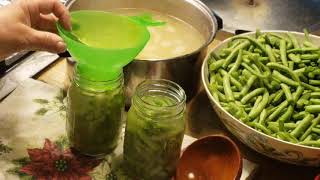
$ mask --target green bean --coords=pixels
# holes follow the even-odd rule
[[[287,84],[288,85],[294,86],[298,86],[301,85],[297,82],[292,80],[278,72],[279,71],[274,70],[272,74],[276,79],[282,82]]]
[[[262,34],[260,29],[256,29],[255,36],[257,40]]]
[[[243,75],[244,75],[246,79],[247,77],[247,80],[252,76],[254,75],[246,69],[243,69],[242,74]]]
[[[242,49],[240,49],[238,55],[234,66],[230,69],[228,73],[231,74],[233,72],[237,71],[241,64],[242,60]]]
[[[269,94],[269,92],[265,90],[264,93],[263,97],[261,101],[260,103],[259,101],[259,104],[251,110],[249,114],[249,118],[252,119],[256,118],[263,110],[266,106],[268,102]]]
[[[271,104],[273,100],[276,96],[277,94],[276,93],[272,93],[269,97],[268,102],[268,104]]]
[[[302,108],[304,105],[308,105],[309,101],[305,99],[299,99],[297,103],[297,108]]]
[[[265,133],[265,134],[270,135],[272,134],[272,132],[264,126],[259,123],[255,122],[253,123],[254,127],[257,127],[255,128],[259,129]]]
[[[311,63],[311,60],[302,60],[301,62],[305,64],[307,64]]]
[[[226,96],[219,91],[215,92],[217,93],[219,100],[226,102],[227,100]]]
[[[280,121],[284,123],[289,120],[290,120],[294,112],[294,108],[291,104],[287,109],[285,113],[281,116],[280,117],[277,121]]]
[[[309,114],[298,124],[298,125],[290,134],[295,137],[298,138],[299,138],[308,127],[310,125],[313,118],[313,115]]]
[[[222,66],[225,62],[225,60],[221,59],[223,60],[219,60],[210,64],[209,69],[210,71],[214,71],[220,68],[221,66],[222,68]]]
[[[269,125],[266,127],[269,129],[273,132],[277,133],[281,131],[279,131],[279,126],[277,122],[270,122],[268,123]],[[285,126],[285,131],[289,131],[292,129],[287,128],[286,125],[287,124],[289,123],[286,123]],[[277,123],[275,124],[269,124],[269,123]]]
[[[252,51],[255,53],[262,54],[263,53],[260,49],[256,48]]]
[[[257,97],[254,104],[252,108],[256,108],[261,101],[262,100],[262,96],[257,96]]]
[[[309,89],[313,91],[320,91],[320,88],[307,84],[303,82],[300,82],[302,86],[303,86],[307,89]]]
[[[320,147],[320,141],[316,141],[312,140],[313,141],[307,141],[299,142],[300,145],[312,146],[315,147]]]
[[[312,132],[316,133],[320,135],[320,129],[318,128],[312,128]]]
[[[263,125],[265,124],[265,121],[267,117],[267,110],[265,109],[263,109],[260,115],[259,122],[262,126]]]
[[[299,141],[294,137],[290,134],[286,132],[277,132],[277,136],[278,134],[280,138],[285,141],[288,141],[292,143],[298,143]]]
[[[301,141],[305,140],[306,137],[311,133],[313,128],[318,124],[319,124],[320,120],[320,115],[317,115],[319,116],[315,119],[314,119],[312,123],[309,127],[303,134],[299,139]]]
[[[280,35],[273,33],[266,33],[277,38],[280,40],[283,39],[287,42],[287,47],[289,50],[292,46],[292,41],[291,43],[290,39],[288,39]]]
[[[263,71],[255,64],[251,64],[251,66],[255,72],[260,73]]]
[[[242,84],[240,82],[230,75],[229,74],[230,81],[233,85],[235,85],[238,89],[242,89]],[[228,75],[228,73],[225,71],[221,69],[219,72],[224,76]]]
[[[298,113],[293,115],[293,117],[292,115],[293,119],[298,120],[299,119],[303,119],[308,113],[304,111],[302,111]]]
[[[295,36],[291,33],[287,33],[287,34],[289,38],[293,44],[293,47],[296,48],[300,48],[299,44]]]
[[[269,75],[269,73],[265,73],[261,74],[261,72],[258,72],[251,68],[248,64],[243,62],[244,63],[241,63],[242,66],[250,72],[255,75],[261,78],[267,78]]]
[[[233,94],[232,89],[231,91],[230,80],[230,76],[231,75],[227,74],[225,75],[224,75],[223,79],[224,91],[228,102],[234,101],[235,100]]]
[[[282,36],[278,34],[268,32],[267,34],[266,32],[267,36],[269,36],[267,35],[275,37],[279,39],[283,39],[287,41],[288,43],[289,41],[289,40]]]
[[[309,84],[313,85],[320,86],[320,80],[309,80]]]
[[[306,68],[304,67],[305,68],[302,68],[292,71],[296,74],[301,74],[305,72]]]
[[[312,140],[312,134],[308,135],[304,140],[305,142],[308,141]]]
[[[304,87],[300,86],[299,85],[295,93],[293,93],[293,99],[294,103],[296,103],[304,91]]]
[[[316,52],[320,50],[319,48],[313,47],[307,47],[303,48],[299,48],[288,50],[287,53],[301,53],[312,52]]]
[[[209,89],[214,99],[219,103],[220,103],[219,97],[217,91],[215,90],[210,89],[210,85],[209,88]]]
[[[217,85],[217,88],[215,88],[219,91],[224,92],[224,87],[221,85]]]
[[[264,88],[259,88],[257,89],[256,89],[246,95],[241,99],[241,103],[244,104],[245,104],[251,99],[254,97],[259,95],[265,92],[267,90]]]
[[[320,99],[315,99],[311,98],[310,101],[312,104],[316,105],[320,105]]]
[[[284,123],[284,128],[287,130],[292,130],[296,128],[297,126],[297,124],[295,123]],[[279,126],[278,122],[268,122],[268,124],[267,122],[268,126],[273,126],[277,128],[279,128]],[[277,132],[279,131],[278,129]]]
[[[289,119],[290,119],[294,111],[294,110],[293,106],[289,106],[287,109],[287,111],[281,116],[280,117],[277,121],[278,121],[279,125],[279,129],[280,131],[284,131],[284,123]]]
[[[301,61],[301,59],[299,55],[291,54],[291,52],[288,56],[290,60],[291,60],[296,63],[300,63]]]
[[[288,64],[289,69],[293,71],[294,67],[294,62],[293,61],[289,61]]]
[[[305,39],[307,42],[311,42],[309,33],[307,29],[305,28],[302,30],[304,31]]]
[[[242,43],[235,48],[229,55],[226,59],[224,64],[222,66],[223,68],[227,68],[227,67],[238,53],[240,49],[242,49],[250,45],[250,42],[246,41]]]
[[[310,97],[313,98],[320,98],[320,92],[312,92],[311,94],[310,92]]]
[[[272,49],[275,55],[279,55],[280,58],[280,50],[278,49]]]
[[[287,85],[283,83],[281,84],[280,85],[286,97],[288,102],[291,104],[293,103],[293,97],[290,90],[289,86],[287,86]]]
[[[258,47],[258,48],[262,50],[263,53],[267,54],[266,51],[266,50],[263,44],[262,44],[256,40],[250,37],[242,36],[236,36],[232,38],[235,39],[245,39],[249,41],[254,45]]]
[[[250,56],[261,56],[257,53],[254,53],[246,50],[243,50],[243,55]]]
[[[230,45],[229,48],[230,49],[234,49],[235,48],[243,42],[241,41],[236,41]],[[229,41],[232,42],[234,41]]]
[[[306,41],[302,44],[306,47],[316,47],[313,43]]]
[[[283,40],[280,40],[280,57],[283,64],[283,65],[288,66],[287,56],[286,49],[286,44],[285,40],[281,39]]]
[[[320,56],[318,55],[320,54],[302,54],[301,57],[301,59],[306,60],[318,60]]]
[[[320,113],[320,105],[307,105],[309,106],[305,106],[305,111],[311,113]]]
[[[240,93],[242,96],[243,96],[248,93],[248,92],[257,78],[257,76],[253,75],[248,79],[248,80],[247,84],[243,87]]]
[[[281,111],[287,107],[289,103],[287,102],[289,101],[284,101],[279,105],[278,105],[276,110],[269,116],[267,120],[270,121],[271,121],[277,116],[281,113]]]
[[[283,90],[279,90],[276,94],[276,95],[272,102],[274,104],[279,102],[284,94],[284,91]]]
[[[268,66],[269,68],[279,70],[289,74],[292,78],[293,79],[298,82],[300,82],[300,80],[298,76],[289,68],[283,65],[276,63],[271,62],[267,64],[267,68]]]
[[[214,58],[216,60],[222,59],[213,51],[210,53],[210,56]]]

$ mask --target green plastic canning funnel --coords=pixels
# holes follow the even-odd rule
[[[126,16],[100,11],[85,11],[75,11],[71,13],[72,31],[66,31],[58,22],[57,26],[60,35],[67,44],[67,48],[72,57],[77,61],[77,67],[78,73],[88,79],[96,81],[104,81],[114,79],[122,72],[122,68],[133,60],[145,46],[150,38],[150,34],[146,26],[153,26],[162,25],[165,23],[153,21],[151,15],[147,14],[139,16]]]

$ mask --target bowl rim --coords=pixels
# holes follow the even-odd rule
[[[230,37],[221,42],[211,50],[207,52],[207,54],[205,57],[201,67],[201,77],[202,83],[206,92],[206,93],[210,100],[212,102],[221,110],[230,117],[231,117],[232,120],[237,121],[244,126],[249,129],[260,135],[264,136],[264,138],[270,138],[278,143],[283,143],[289,146],[292,146],[310,150],[313,150],[320,151],[320,147],[314,147],[297,144],[296,144],[279,139],[263,133],[249,126],[236,118],[227,111],[215,100],[213,96],[209,90],[207,82],[208,82],[208,77],[205,77],[205,72],[208,72],[208,68],[207,64],[210,54],[215,51],[219,48],[224,45],[232,39],[232,37]],[[261,30],[261,32],[283,33],[285,33],[289,32],[295,35],[304,35],[304,33],[295,31],[274,30]],[[256,33],[255,31],[251,32],[244,33],[238,36],[245,36],[252,35]],[[320,36],[318,36],[310,34],[311,39],[319,39],[320,41]]]

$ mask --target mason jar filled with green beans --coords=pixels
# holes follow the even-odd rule
[[[208,60],[209,78],[209,89],[215,100],[226,110],[235,117],[249,126],[259,131],[276,138],[289,142],[297,144],[316,147],[320,147],[320,48],[313,43],[310,38],[308,32],[304,29],[305,38],[297,38],[295,33],[290,32],[286,33],[266,32],[262,32],[258,31],[250,36],[243,35],[234,37],[229,41],[228,45],[217,52],[213,52]]]
[[[143,179],[166,180],[171,178],[174,174],[177,162],[180,155],[180,151],[185,129],[185,120],[186,96],[184,91],[180,86],[173,82],[166,80],[146,80],[138,86],[132,100],[132,105],[128,113],[124,144],[124,166],[128,172],[129,176],[134,177],[134,179]]]
[[[123,120],[125,101],[123,85],[123,77],[122,73],[113,79],[102,81],[96,81],[84,76],[76,71],[71,85],[68,91],[67,104],[67,123],[66,125],[68,138],[72,147],[81,153],[89,156],[102,157],[107,154],[112,152],[116,148],[123,123]]]

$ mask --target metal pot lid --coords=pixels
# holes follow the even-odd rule
[[[312,32],[319,29],[320,25],[318,25],[320,17],[320,0],[201,0],[219,15],[224,20],[224,30],[233,32],[238,29],[249,30],[253,31],[258,28],[266,30],[282,30],[301,31],[305,28],[312,28]]]

